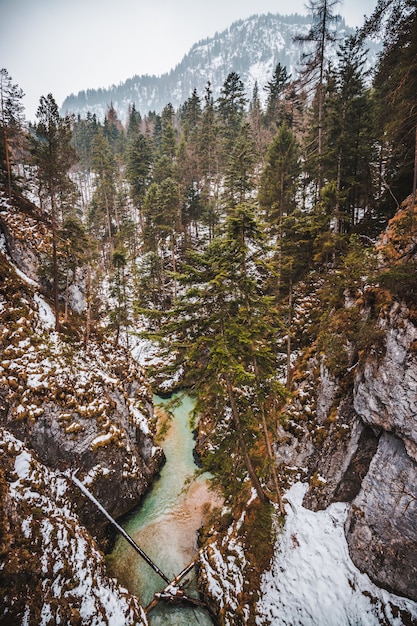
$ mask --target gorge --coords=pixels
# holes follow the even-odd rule
[[[280,62],[271,71],[261,99],[256,83],[251,99],[236,68],[230,69],[217,96],[209,83],[202,98],[195,88],[184,102],[144,116],[129,102],[123,122],[110,102],[103,121],[93,114],[62,117],[51,93],[41,98],[36,124],[25,124],[21,116],[21,93],[3,68],[0,87],[9,104],[1,109],[0,162],[0,622],[6,626],[143,626],[197,621],[227,626],[409,626],[417,623],[417,228],[416,90],[417,8],[411,0],[382,1],[362,29],[338,42],[334,55],[334,3],[316,1],[306,37],[314,51],[294,78]],[[104,510],[126,528],[163,574],[157,580],[110,526]],[[165,588],[168,601],[181,596],[179,585],[164,586],[191,562],[188,606],[154,602]],[[367,36],[382,37],[383,47],[371,77],[365,70]]]

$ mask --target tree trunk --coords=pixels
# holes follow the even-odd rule
[[[281,514],[286,516],[286,513],[282,498],[276,466],[276,459],[271,442],[267,423],[266,419],[264,402],[258,397],[259,406],[262,418],[262,424],[264,436],[268,457],[271,462],[273,482],[278,499]],[[258,369],[257,360],[255,356],[254,361],[254,369],[258,386],[259,388],[258,377]]]
[[[9,153],[9,147],[8,136],[6,126],[4,122],[3,127],[4,144],[5,152],[5,156],[7,175],[8,195],[10,201],[12,197],[11,178],[11,169]]]
[[[268,502],[268,499],[261,486],[258,476],[257,476],[247,450],[246,444],[243,437],[242,427],[231,384],[229,376],[225,374],[226,385],[234,422],[246,469],[250,478],[253,487],[254,487],[259,498],[262,503]]]
[[[292,311],[292,262],[290,265],[290,277],[289,294],[288,317],[287,340],[287,359],[286,370],[287,368],[286,377],[286,386],[289,391],[291,388],[291,334],[290,327],[291,329]]]
[[[411,219],[412,231],[414,228],[414,214],[416,199],[417,177],[417,127],[416,125],[415,144],[415,154],[414,165],[413,188],[412,192],[411,215]]]
[[[51,211],[52,233],[53,261],[53,293],[55,312],[55,329],[58,333],[60,331],[59,310],[59,287],[58,283],[59,277],[58,266],[57,243],[57,229],[56,218],[55,195],[53,182],[50,182],[51,196]]]
[[[86,347],[89,341],[91,328],[91,269],[89,265],[87,269],[86,286],[86,321],[84,343]]]

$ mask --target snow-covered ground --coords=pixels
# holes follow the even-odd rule
[[[262,598],[258,605],[260,615],[257,619],[258,626],[268,624],[283,626],[367,626],[417,624],[417,603],[401,598],[375,586],[366,575],[361,573],[351,561],[343,529],[349,505],[336,502],[323,511],[314,512],[303,507],[302,501],[308,485],[297,483],[286,494],[288,512],[283,530],[279,532],[275,557],[270,571],[264,574],[262,586]],[[400,616],[402,611],[411,614],[410,618]]]
[[[5,502],[15,522],[20,520],[21,532],[16,524],[12,545],[0,569],[9,571],[8,561],[20,555],[28,555],[35,545],[33,553],[35,576],[41,577],[38,581],[32,580],[30,585],[17,584],[17,576],[13,577],[15,586],[5,590],[4,605],[0,607],[0,624],[4,618],[11,625],[13,617],[21,625],[37,623],[41,626],[67,623],[72,611],[79,614],[79,623],[92,626],[144,626],[149,623],[137,598],[133,597],[113,579],[108,577],[102,554],[75,516],[66,497],[68,485],[63,476],[46,468],[33,457],[19,440],[7,431],[0,429],[0,453],[14,461],[14,474],[17,479],[10,483]],[[25,601],[24,617],[19,622],[13,605],[21,592]],[[26,566],[21,565],[22,579],[32,570],[29,562]]]

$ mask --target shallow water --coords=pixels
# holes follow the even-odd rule
[[[196,467],[193,455],[194,441],[190,425],[190,413],[193,409],[193,401],[187,396],[182,396],[181,402],[172,410],[173,416],[167,436],[162,445],[167,459],[161,474],[139,508],[123,525],[125,529],[167,577],[171,580],[193,559],[197,551],[197,532],[202,523],[207,510],[215,503],[215,497],[208,489],[206,480],[202,477],[195,479],[194,474]],[[145,607],[149,604],[157,591],[162,591],[166,585],[163,579],[151,569],[122,537],[119,537],[112,554],[113,570],[122,584],[126,585],[130,592],[138,596]],[[200,608],[182,605],[176,606],[161,603],[148,614],[151,626],[211,626],[212,622],[207,612]],[[185,579],[190,582],[186,589],[187,594],[198,597],[195,586],[194,571]],[[167,401],[155,397],[155,404],[162,407]]]

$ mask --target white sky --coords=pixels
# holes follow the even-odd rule
[[[196,42],[223,30],[236,20],[258,13],[306,13],[306,0],[201,0],[0,0],[0,67],[5,67],[12,78],[25,92],[24,106],[27,119],[34,120],[40,96],[52,93],[59,107],[67,95],[89,88],[105,87],[123,82],[136,74],[162,74],[173,68]],[[342,0],[338,10],[345,18],[348,25],[355,26],[362,24],[364,15],[372,12],[377,0]]]

